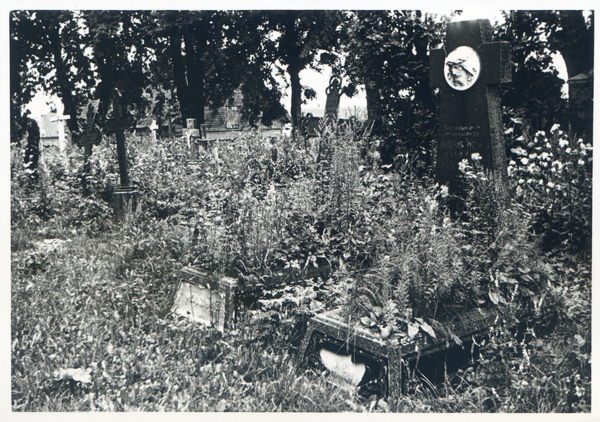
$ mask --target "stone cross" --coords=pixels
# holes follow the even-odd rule
[[[326,101],[325,112],[325,116],[326,123],[330,121],[333,123],[337,122],[338,118],[340,98],[341,94],[341,77],[337,75],[332,75],[329,82],[329,85],[326,90],[327,97]]]
[[[155,119],[154,121],[153,119],[152,123],[149,128],[152,132],[153,134],[153,138],[156,142],[157,138],[157,134],[158,126]]]
[[[197,126],[197,119],[193,118],[187,118],[186,121],[186,125],[185,134],[192,159],[196,159],[197,152],[197,148],[196,139],[201,138],[200,134],[200,130]]]
[[[130,123],[127,118],[123,118],[121,104],[121,95],[119,91],[115,90],[116,91],[112,101],[114,118],[107,121],[106,125],[109,132],[114,132],[116,136],[117,146],[117,153],[119,164],[120,177],[121,187],[129,187],[129,181],[127,165],[127,161],[125,141],[123,130],[129,127]]]
[[[439,183],[448,185],[451,193],[459,193],[460,189],[458,164],[464,158],[470,159],[473,153],[478,153],[481,157],[481,163],[484,168],[491,170],[497,183],[503,183],[506,177],[507,167],[502,125],[502,112],[498,88],[499,84],[511,82],[511,48],[509,42],[491,42],[492,29],[488,19],[448,23],[444,48],[431,51],[430,60],[430,87],[440,89],[440,108],[435,177]]]

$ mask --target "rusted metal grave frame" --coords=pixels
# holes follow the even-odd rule
[[[425,356],[448,349],[457,343],[452,343],[445,337],[438,336],[436,341],[423,337],[404,345],[382,340],[380,336],[358,325],[351,326],[342,321],[337,309],[316,316],[309,321],[299,354],[301,367],[322,370],[326,369],[320,360],[319,351],[322,347],[328,348],[335,353],[352,356],[354,361],[365,359],[375,363],[377,373],[369,379],[364,378],[356,388],[360,395],[367,396],[375,394],[386,398],[393,390],[403,394],[407,393],[405,380],[410,364]],[[441,325],[450,330],[465,344],[474,338],[482,336],[498,323],[498,311],[494,308],[475,308],[462,314],[450,321],[439,321]]]

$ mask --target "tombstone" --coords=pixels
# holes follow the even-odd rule
[[[129,128],[130,124],[129,120],[123,117],[121,102],[121,94],[116,88],[112,101],[114,117],[106,122],[107,130],[115,133],[117,145],[117,153],[119,165],[120,179],[120,187],[116,189],[113,195],[113,202],[115,217],[120,221],[126,221],[137,212],[139,193],[133,186],[130,186],[128,172],[124,129]]]
[[[153,119],[151,124],[149,128],[151,131],[153,135],[153,138],[156,142],[157,138],[157,132],[159,128],[157,124],[156,120]]]
[[[181,270],[171,309],[172,312],[186,317],[195,322],[215,327],[220,331],[233,328],[236,318],[237,302],[236,293],[238,289],[238,283],[236,279],[225,277],[217,277],[202,269],[191,267],[187,267]]]
[[[70,115],[63,115],[62,110],[57,112],[57,116],[50,121],[58,121],[58,136],[60,155],[66,165],[66,157],[65,153],[66,145],[66,138],[65,127],[66,121],[70,119]]]
[[[511,82],[511,48],[509,42],[491,42],[492,28],[488,19],[448,23],[444,48],[432,50],[430,57],[430,84],[432,88],[439,88],[441,97],[437,146],[437,158],[435,176],[437,182],[448,185],[451,193],[460,193],[459,171],[458,164],[464,158],[470,159],[473,153],[480,153],[483,168],[492,171],[498,187],[503,186],[507,173],[507,166],[502,124],[502,112],[498,90],[499,84]]]
[[[193,161],[197,158],[198,149],[197,140],[200,139],[200,131],[197,125],[197,119],[193,118],[187,118],[186,121],[186,128],[184,132],[184,137],[185,135],[190,151],[190,156]]]
[[[325,112],[325,119],[327,123],[335,123],[338,121],[339,107],[341,92],[341,77],[337,75],[332,75],[329,82],[329,85],[326,90],[327,97],[326,101]]]
[[[95,113],[94,108],[92,103],[89,103],[86,119],[86,133],[75,139],[80,147],[84,147],[84,172],[82,180],[82,185],[85,196],[88,194],[88,190],[87,179],[90,173],[89,157],[91,157],[93,145],[98,145],[101,139],[101,134],[94,129]]]

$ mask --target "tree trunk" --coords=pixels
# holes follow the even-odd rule
[[[378,126],[381,118],[380,111],[381,110],[380,103],[379,92],[375,81],[368,78],[365,81],[365,85],[367,105],[367,110],[368,118],[370,122],[375,122],[373,127]]]
[[[73,88],[70,83],[67,71],[67,68],[62,58],[62,45],[60,37],[59,22],[57,18],[49,29],[49,33],[50,47],[54,57],[54,63],[56,71],[56,76],[59,86],[61,99],[64,106],[63,115],[69,115],[70,117],[67,121],[67,126],[72,133],[79,131],[77,121],[77,112],[75,102],[72,94]]]
[[[173,29],[170,34],[169,53],[172,63],[173,69],[174,81],[177,91],[177,96],[180,106],[181,113],[183,118],[192,117],[190,99],[190,93],[186,78],[185,64],[181,49],[181,37],[176,29]]]
[[[302,115],[301,112],[301,105],[302,101],[301,98],[302,90],[300,82],[299,72],[300,70],[298,66],[294,65],[288,65],[288,72],[290,76],[292,96],[291,97],[291,114],[293,126],[295,130],[299,130]]]
[[[204,94],[203,90],[204,86],[204,66],[202,60],[199,59],[195,44],[201,45],[204,43],[204,39],[196,40],[186,34],[184,35],[185,45],[185,50],[186,54],[185,59],[187,71],[187,80],[190,97],[190,118],[196,118],[199,125],[204,123]]]

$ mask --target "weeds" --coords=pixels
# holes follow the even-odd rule
[[[447,207],[448,190],[412,173],[408,158],[402,171],[395,174],[378,165],[375,155],[364,151],[363,127],[344,130],[324,127],[321,136],[296,146],[289,140],[246,135],[219,147],[219,163],[210,150],[200,150],[198,163],[187,163],[184,142],[173,137],[152,143],[146,138],[130,138],[131,178],[143,194],[142,213],[127,225],[115,225],[108,200],[118,181],[113,153],[107,144],[96,147],[90,159],[89,196],[80,195],[83,163],[77,151],[69,150],[67,165],[48,154],[35,179],[21,165],[21,151],[15,145],[11,153],[11,329],[12,407],[14,411],[160,411],[254,411],[565,412],[590,411],[591,275],[585,244],[572,241],[591,227],[588,218],[589,174],[578,165],[581,153],[590,158],[589,146],[580,146],[576,161],[558,134],[549,143],[564,149],[566,163],[552,165],[578,175],[581,185],[564,176],[565,187],[541,190],[520,182],[528,170],[514,162],[510,187],[516,200],[509,208],[494,207],[491,182],[474,160],[463,167],[469,192],[461,219],[451,220]],[[471,361],[437,385],[422,377],[411,380],[410,395],[395,393],[387,400],[360,400],[356,393],[332,387],[322,373],[297,372],[297,353],[306,320],[319,312],[339,307],[357,322],[378,331],[385,340],[391,333],[428,333],[428,320],[479,306],[497,307],[502,319],[518,319],[517,330],[501,324],[473,345]],[[223,334],[168,313],[179,270],[186,265],[201,266],[217,274],[229,274],[259,292],[252,307],[241,312],[235,329]],[[540,215],[551,208],[555,211],[540,243]],[[305,276],[294,284],[284,285],[274,275],[288,272]],[[559,231],[551,253],[547,253],[553,229]],[[587,212],[579,217],[567,217],[576,210]]]

